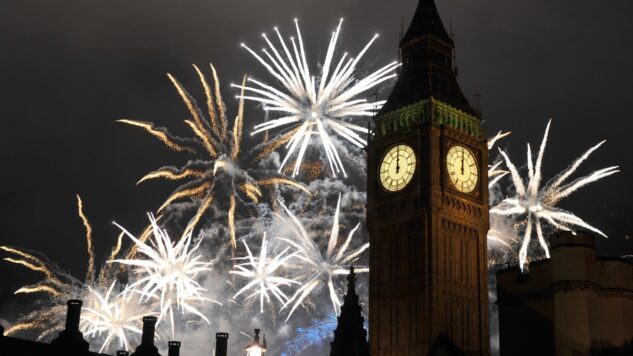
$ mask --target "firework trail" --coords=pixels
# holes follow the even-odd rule
[[[495,219],[494,216],[491,220],[491,225],[487,235],[487,239],[491,246],[501,247],[506,251],[513,251],[513,246],[519,242],[514,237],[514,233],[507,233],[508,228],[506,219],[499,218]],[[499,160],[495,163],[488,166],[488,172],[489,182],[488,186],[491,206],[494,202],[495,198],[495,188],[501,179],[509,173],[508,171],[500,168],[500,167],[504,160]],[[498,141],[510,135],[512,132],[507,132],[499,131],[496,135],[487,141],[487,147],[490,152]],[[497,265],[502,258],[496,253],[491,253],[489,256],[489,265]]]
[[[196,226],[219,192],[228,194],[229,206],[227,213],[227,221],[230,233],[230,243],[233,251],[236,247],[235,214],[238,202],[249,203],[259,203],[263,195],[262,189],[282,185],[290,186],[308,192],[304,186],[271,170],[263,169],[244,168],[252,165],[251,160],[243,154],[241,146],[244,115],[244,99],[239,99],[238,112],[231,128],[227,119],[226,109],[222,97],[217,73],[212,64],[213,88],[200,69],[194,65],[206,97],[206,114],[198,105],[195,99],[186,91],[181,83],[169,73],[168,77],[185,104],[192,118],[184,121],[194,134],[192,138],[183,138],[173,135],[166,128],[156,128],[152,123],[123,119],[118,122],[141,128],[158,139],[170,149],[194,155],[198,159],[190,160],[182,167],[166,166],[149,173],[139,180],[138,184],[149,180],[158,179],[173,181],[186,181],[169,196],[158,210],[159,213],[174,202],[188,198],[201,198],[196,213],[187,226],[187,230],[191,230]],[[216,189],[216,181],[221,174],[228,179],[228,183],[224,183]],[[142,242],[151,229],[147,229],[145,234],[139,238]]]
[[[112,270],[106,267],[101,268],[97,276],[95,268],[92,234],[92,228],[83,210],[83,202],[77,195],[78,214],[86,230],[85,236],[88,256],[87,273],[84,281],[79,280],[61,269],[39,253],[7,246],[0,246],[1,250],[12,255],[4,260],[42,274],[44,279],[37,283],[19,288],[14,294],[39,294],[47,297],[38,300],[32,311],[20,317],[17,323],[6,331],[7,336],[21,332],[35,332],[38,340],[44,340],[64,329],[64,321],[62,316],[65,314],[67,299],[82,299],[85,303],[84,312],[81,317],[81,331],[94,339],[100,339],[102,333],[107,335],[100,349],[106,350],[116,337],[122,345],[128,345],[125,330],[132,331],[136,329],[140,319],[137,314],[129,314],[129,310],[139,310],[139,307],[132,308],[128,307],[123,308],[127,300],[126,294],[114,295],[115,289],[115,278]],[[101,296],[96,285],[106,281],[111,284],[105,297]],[[121,239],[111,253],[112,258],[117,255],[121,248]]]
[[[263,37],[268,46],[261,56],[244,44],[242,45],[277,81],[282,86],[278,88],[252,78],[248,78],[248,85],[233,85],[243,91],[239,98],[257,102],[264,105],[265,112],[279,113],[279,117],[255,126],[252,134],[283,128],[286,130],[272,139],[264,154],[285,145],[288,151],[279,168],[280,173],[296,151],[297,156],[292,174],[295,178],[299,174],[302,162],[307,149],[312,143],[312,136],[318,137],[334,177],[338,174],[347,175],[334,140],[329,136],[334,134],[363,149],[367,141],[359,135],[367,132],[367,128],[350,122],[350,119],[374,116],[376,111],[382,107],[384,101],[369,102],[358,96],[396,76],[396,70],[400,64],[396,62],[391,63],[361,79],[356,78],[356,66],[379,35],[374,36],[355,58],[350,58],[347,53],[343,54],[336,64],[334,58],[336,47],[341,29],[342,19],[331,38],[322,68],[318,78],[314,77],[309,67],[301,33],[297,20],[295,20],[297,40],[292,36],[289,45],[283,38],[278,28],[274,29],[282,49],[278,49],[264,33]]]
[[[28,269],[42,274],[44,279],[38,283],[21,287],[13,294],[41,294],[47,298],[38,300],[32,310],[18,319],[17,323],[5,331],[5,335],[14,335],[21,332],[34,332],[37,336],[36,340],[44,340],[64,329],[64,322],[61,316],[65,315],[66,305],[66,300],[81,296],[85,286],[84,283],[63,271],[59,267],[37,252],[6,246],[0,246],[1,250],[12,255],[14,257],[5,257],[4,261],[24,267]]]
[[[501,166],[502,161],[498,161],[497,163],[488,166],[488,171],[489,183],[488,187],[490,191],[499,181],[502,178],[510,172],[506,170],[499,169],[500,164]],[[487,147],[489,152],[499,140],[504,138],[511,134],[511,132],[505,132],[499,131],[495,136],[487,141]]]
[[[196,280],[201,273],[210,272],[213,261],[201,262],[202,255],[196,253],[203,239],[192,245],[192,229],[187,229],[184,236],[176,243],[172,242],[166,230],[161,229],[153,215],[149,214],[154,239],[148,244],[136,238],[121,226],[115,223],[137,246],[139,258],[135,259],[116,259],[108,262],[115,263],[136,267],[136,272],[141,277],[129,286],[139,292],[141,296],[140,301],[159,300],[160,304],[159,322],[169,316],[172,336],[175,336],[174,323],[174,309],[179,308],[182,315],[186,312],[196,315],[210,324],[210,321],[195,307],[206,302],[219,303],[202,295],[206,291]],[[144,255],[147,259],[141,259],[139,255]]]
[[[296,248],[299,252],[296,256],[296,262],[291,266],[297,270],[297,275],[294,279],[301,283],[294,295],[284,304],[283,309],[291,306],[286,322],[294,312],[315,289],[323,284],[327,285],[334,312],[339,314],[341,305],[333,280],[335,276],[349,274],[347,266],[357,261],[362,252],[369,248],[369,243],[365,243],[357,249],[347,252],[354,234],[361,224],[358,224],[350,231],[346,240],[338,247],[338,251],[334,252],[338,244],[339,226],[340,196],[339,197],[325,254],[323,254],[316,242],[311,239],[301,222],[284,204],[279,202],[292,222],[290,225],[292,238],[279,238]],[[360,267],[356,269],[359,273],[366,273],[370,269],[366,267]],[[282,220],[286,221],[282,216]]]
[[[603,141],[589,149],[569,166],[542,187],[542,167],[543,159],[551,121],[548,124],[535,163],[533,159],[530,145],[527,146],[527,157],[528,177],[526,181],[521,177],[516,167],[504,151],[500,150],[510,174],[517,195],[505,199],[490,210],[490,214],[502,216],[520,218],[525,227],[524,235],[519,253],[519,262],[522,269],[526,264],[528,249],[532,234],[532,229],[536,230],[539,243],[547,258],[549,258],[549,250],[544,237],[542,223],[548,224],[559,230],[573,231],[573,227],[583,228],[594,232],[606,237],[604,233],[568,211],[555,207],[559,202],[586,185],[592,183],[619,172],[619,166],[614,166],[598,170],[580,178],[567,182],[570,177],[591,154],[607,141]]]
[[[248,256],[234,259],[238,261],[247,261],[234,266],[235,270],[229,272],[251,280],[232,297],[236,298],[241,294],[251,289],[256,289],[253,293],[247,296],[245,300],[255,297],[259,295],[260,303],[260,313],[264,312],[264,300],[269,303],[271,302],[269,291],[281,304],[285,304],[289,299],[286,295],[280,288],[280,286],[289,286],[293,284],[300,284],[299,282],[279,276],[275,272],[285,266],[289,259],[294,257],[296,253],[286,255],[290,248],[286,248],[280,253],[271,259],[267,257],[268,251],[268,244],[265,233],[262,242],[259,259],[254,257],[248,245],[243,241]]]

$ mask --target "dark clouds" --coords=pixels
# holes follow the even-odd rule
[[[290,35],[293,17],[298,17],[313,57],[321,57],[339,17],[345,17],[342,43],[353,52],[361,48],[375,31],[382,35],[365,63],[376,66],[397,57],[397,42],[402,17],[407,25],[417,1],[342,0],[311,1],[301,0],[188,0],[180,1],[136,0],[70,0],[64,1],[0,0],[0,220],[0,242],[43,251],[64,268],[77,273],[83,272],[85,257],[82,226],[75,213],[74,193],[82,194],[88,216],[94,224],[98,257],[103,258],[117,236],[112,220],[137,231],[145,222],[145,212],[155,208],[172,186],[153,182],[137,188],[134,184],[147,171],[170,162],[182,162],[184,157],[169,152],[143,132],[114,123],[116,118],[129,117],[177,129],[187,114],[164,74],[171,71],[189,88],[198,87],[190,64],[216,63],[227,95],[232,92],[228,85],[247,71],[265,77],[257,64],[238,47],[242,40],[257,48],[263,44],[259,35],[277,25]],[[633,253],[633,241],[624,238],[633,232],[633,225],[627,217],[633,194],[631,183],[633,115],[629,106],[633,99],[633,47],[631,39],[633,4],[630,0],[588,1],[437,0],[447,28],[454,24],[461,86],[473,103],[476,90],[483,94],[482,104],[489,131],[512,130],[510,149],[516,162],[523,162],[526,141],[539,142],[549,117],[554,119],[545,167],[547,177],[554,174],[587,148],[605,137],[610,141],[585,164],[586,170],[620,163],[624,172],[588,188],[563,205],[609,234],[610,240],[599,242],[607,253]],[[0,300],[7,300],[11,291],[29,276],[4,263],[0,265]],[[250,109],[247,126],[260,119],[258,111]]]

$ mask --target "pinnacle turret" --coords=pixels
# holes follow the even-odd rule
[[[348,283],[348,287],[341,310],[341,314],[338,318],[338,324],[334,334],[334,339],[331,344],[331,351],[330,356],[369,356],[369,348],[367,340],[367,332],[364,327],[364,319],[362,315],[362,309],[359,303],[359,297],[356,291],[356,276],[352,265],[347,279]]]

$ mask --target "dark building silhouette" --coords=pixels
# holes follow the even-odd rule
[[[227,356],[227,346],[229,335],[228,333],[216,333],[216,347],[215,356]]]
[[[348,282],[348,287],[341,310],[341,314],[338,318],[338,324],[334,334],[334,339],[331,344],[331,351],[330,356],[369,356],[369,346],[367,340],[367,332],[364,327],[364,319],[362,315],[362,309],[359,303],[359,297],[356,291],[356,277],[353,266],[350,269],[350,273],[347,278]]]
[[[462,356],[465,354],[455,346],[446,335],[447,334],[441,333],[435,341],[430,350],[427,356]]]
[[[62,354],[63,351],[71,352],[73,354],[86,354],[89,350],[89,344],[83,337],[83,335],[79,329],[80,318],[81,314],[82,302],[81,300],[69,300],[67,303],[67,314],[65,326],[65,330],[62,331],[58,337],[51,342],[51,345],[58,350],[58,354]]]
[[[619,258],[597,257],[594,236],[588,233],[579,233],[575,236],[568,232],[560,232],[551,237],[551,259],[530,263],[529,272],[523,274],[517,266],[497,272],[497,302],[499,310],[500,347],[502,356],[543,355],[571,356],[594,355],[633,355],[633,263]]]
[[[487,232],[489,228],[488,204],[487,145],[480,118],[470,105],[459,87],[454,62],[454,44],[443,24],[433,0],[420,0],[412,21],[400,44],[403,65],[397,82],[386,103],[374,120],[374,129],[367,148],[368,165],[367,192],[367,221],[370,242],[369,311],[369,342],[372,356],[427,355],[433,346],[441,341],[440,335],[466,355],[489,355],[487,264]]]
[[[68,308],[65,329],[50,344],[11,337],[4,335],[4,329],[0,324],[0,356],[59,356],[109,356],[89,351],[89,343],[83,339],[83,335],[79,329],[82,302],[78,300],[71,300],[67,302]],[[143,320],[142,342],[132,355],[145,356],[161,356],[154,344],[155,327],[157,319],[152,316],[145,316]],[[216,356],[226,356],[228,333],[217,333],[218,344],[216,350]],[[177,341],[168,341],[168,356],[179,356],[181,343]],[[129,356],[129,351],[116,351],[117,356]]]
[[[179,356],[180,354],[180,349],[181,343],[178,341],[169,341],[168,344],[168,356]]]
[[[136,348],[135,352],[130,355],[132,356],[160,356],[158,350],[154,344],[155,328],[157,318],[153,316],[143,316],[143,322],[142,337],[141,344]]]
[[[89,351],[89,343],[83,339],[83,335],[79,329],[79,324],[82,302],[79,300],[71,300],[67,302],[67,314],[65,328],[50,344],[10,337],[4,335],[4,329],[2,329],[2,336],[0,336],[0,355],[5,356],[23,356],[56,355],[89,356],[107,356]]]

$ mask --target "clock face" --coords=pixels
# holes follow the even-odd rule
[[[479,168],[474,154],[466,147],[459,145],[454,145],[449,150],[446,159],[447,170],[450,181],[454,187],[454,188],[463,193],[470,193],[474,191],[477,186],[479,175]]]
[[[414,174],[416,166],[416,159],[414,151],[410,146],[404,144],[400,144],[393,147],[387,151],[382,160],[380,167],[379,177],[382,185],[385,190],[393,192],[401,190],[410,182]]]

